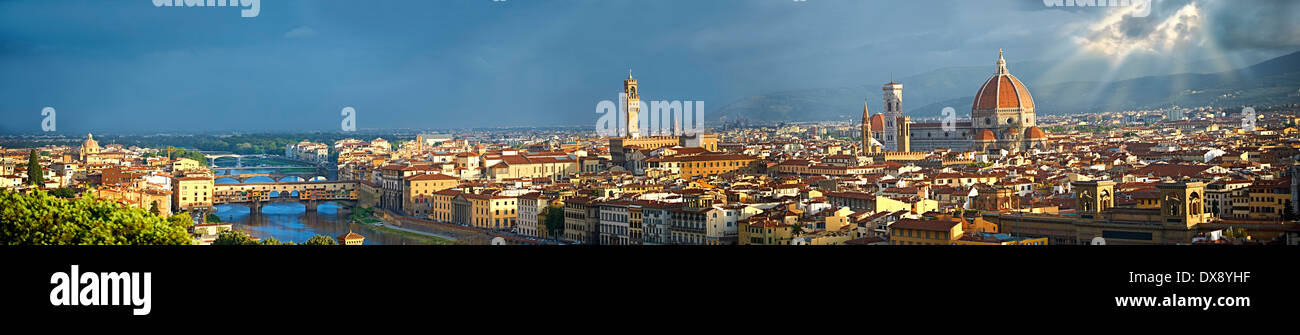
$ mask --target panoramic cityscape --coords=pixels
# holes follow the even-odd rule
[[[1203,328],[1218,325],[1251,331],[1296,311],[1294,250],[1300,245],[1300,0],[464,0],[0,0],[0,261],[4,316],[14,324],[117,331],[240,328],[360,328],[382,335],[387,328],[472,327],[491,332],[645,328],[696,329],[700,320],[777,332],[780,325],[816,334],[833,328],[893,324],[971,328],[972,322],[1030,330],[1113,324]],[[769,322],[751,322],[759,313],[778,315]]]
[[[1104,26],[1070,48],[1112,61],[1104,75],[1085,61],[1050,67],[997,45],[1027,50],[1022,33],[1008,33],[939,61],[872,61],[870,53],[856,54],[871,67],[844,78],[780,87],[754,86],[758,95],[734,94],[719,105],[699,100],[727,95],[716,90],[696,95],[675,87],[701,64],[625,63],[632,69],[583,74],[582,99],[562,98],[588,117],[552,112],[544,95],[571,89],[530,83],[516,110],[497,111],[502,96],[472,94],[484,111],[456,102],[449,108],[402,115],[342,103],[323,113],[274,112],[295,98],[315,109],[314,82],[280,90],[288,100],[231,90],[271,104],[260,114],[237,109],[245,103],[205,99],[207,92],[176,89],[195,103],[157,104],[192,112],[107,112],[145,106],[136,100],[103,107],[106,113],[85,114],[76,100],[24,101],[25,112],[7,110],[0,143],[0,180],[5,206],[1,216],[4,244],[373,245],[1286,245],[1300,244],[1300,76],[1300,47],[1287,40],[1271,49],[1218,47],[1199,60],[1176,55],[1206,45],[1194,35],[1232,11],[1215,1],[1162,1],[1142,8],[1074,9],[1012,5],[1011,10],[1090,19],[1149,22],[1149,37],[1112,42]],[[59,33],[9,32],[6,62],[61,52]],[[286,20],[275,7],[256,4],[251,17],[226,17],[231,8],[165,13],[211,20]],[[234,78],[197,65],[160,81],[211,83],[220,90]],[[294,23],[282,43],[298,43],[349,28],[317,22],[315,27]],[[1143,57],[1182,64],[1156,73]],[[1017,76],[1017,63],[1033,71],[1032,80]],[[159,37],[131,43],[186,43]],[[5,7],[37,10],[39,5],[18,2]],[[817,65],[785,64],[822,74]],[[328,53],[308,62],[335,62]],[[49,36],[54,42],[37,44],[34,36]],[[352,59],[366,68],[379,60]],[[642,98],[640,87],[661,96]],[[841,85],[851,89],[803,89]],[[106,94],[134,95],[114,88]],[[895,78],[894,71],[918,72]]]
[[[788,122],[752,125],[740,120],[707,128],[709,132],[685,134],[682,124],[693,121],[680,105],[641,103],[636,78],[626,77],[616,137],[575,129],[512,129],[388,135],[390,139],[321,132],[295,142],[293,135],[216,135],[189,145],[159,137],[120,136],[105,144],[89,133],[78,143],[4,148],[3,187],[27,196],[94,199],[168,218],[179,215],[192,244],[342,244],[845,245],[1296,244],[1300,226],[1295,223],[1300,177],[1297,104],[1239,109],[1204,106],[1075,115],[1037,115],[1032,92],[1012,72],[1000,51],[985,82],[971,87],[975,97],[968,117],[915,121],[903,113],[904,83],[888,82],[862,108],[859,122]],[[41,236],[30,243],[99,243],[93,236]],[[67,143],[63,137],[9,137],[6,142]],[[272,145],[255,148],[236,140],[258,137]],[[667,125],[662,135],[645,124]],[[5,220],[23,219],[9,212]]]

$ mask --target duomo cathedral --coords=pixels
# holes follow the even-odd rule
[[[996,71],[978,90],[973,101],[970,120],[958,120],[952,128],[945,130],[942,122],[924,123],[913,123],[901,113],[902,84],[891,82],[883,86],[884,113],[871,115],[865,105],[863,109],[862,132],[864,141],[860,145],[864,154],[870,155],[885,152],[928,152],[938,148],[945,148],[961,151],[995,152],[1000,150],[1015,151],[1026,151],[1030,149],[1046,149],[1046,134],[1037,127],[1034,100],[1023,83],[1009,72],[1000,50]]]

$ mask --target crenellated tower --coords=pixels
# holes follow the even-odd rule
[[[640,101],[637,89],[637,82],[633,77],[629,69],[628,77],[624,82],[624,86],[626,97],[626,105],[624,109],[626,112],[626,124],[627,136],[631,138],[639,138],[641,134],[639,127],[639,118]]]

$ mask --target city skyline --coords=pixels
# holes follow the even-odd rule
[[[1243,315],[1286,310],[1297,300],[1284,279],[1295,278],[1290,251],[1300,245],[1300,1],[1264,0],[454,0],[0,0],[0,249],[10,250],[1,279],[15,320],[36,325],[42,317],[98,328],[176,320],[187,327],[283,324],[289,327],[356,325],[382,333],[386,327],[517,324],[566,331],[555,305],[581,320],[670,327],[702,317],[722,326],[759,324],[718,313],[854,304],[935,319],[934,307],[998,311],[994,318],[960,315],[961,321],[1054,318],[1070,325],[1128,315],[1150,322],[1152,314],[1182,318],[1161,324],[1200,326],[1206,313]],[[864,269],[885,279],[823,293]],[[700,308],[665,310],[645,301],[704,301]],[[851,325],[877,325],[875,312],[836,318]],[[797,317],[783,324],[827,332]],[[569,307],[586,301],[610,316]]]
[[[1261,1],[1261,7],[1228,7],[1221,1],[1157,1],[1149,18],[1116,17],[1123,9],[1046,7],[1040,2],[894,4],[889,15],[876,15],[885,7],[876,2],[829,3],[772,1],[555,3],[526,1],[366,5],[336,2],[265,3],[257,17],[241,18],[234,8],[183,9],[154,7],[147,2],[93,2],[74,7],[44,2],[6,1],[0,68],[7,72],[0,91],[0,111],[9,121],[0,126],[3,134],[38,132],[41,107],[58,109],[60,132],[333,131],[343,107],[355,107],[360,129],[443,129],[494,126],[562,126],[595,123],[594,103],[616,97],[618,75],[632,68],[646,83],[648,98],[708,101],[709,113],[740,99],[782,91],[842,86],[865,87],[860,96],[872,98],[872,87],[888,80],[950,67],[987,66],[990,50],[1005,49],[1018,60],[1059,64],[1026,81],[1041,83],[1070,79],[1074,65],[1100,63],[1115,66],[1114,79],[1127,78],[1129,68],[1147,68],[1155,74],[1191,72],[1190,63],[1199,71],[1231,70],[1300,48],[1300,27],[1290,15],[1297,6]],[[1244,36],[1234,20],[1261,13],[1280,16],[1267,33]],[[199,124],[190,115],[214,115]],[[661,18],[674,18],[673,24],[657,25]],[[1125,51],[1101,46],[1127,46]]]

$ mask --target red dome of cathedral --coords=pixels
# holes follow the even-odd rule
[[[1003,108],[1013,108],[1034,109],[1034,102],[1029,92],[1021,82],[1007,70],[1005,60],[999,53],[998,70],[996,74],[987,80],[977,93],[973,105],[974,110],[989,110]]]
[[[989,129],[982,129],[978,135],[975,140],[978,141],[995,141],[996,138],[993,132]]]
[[[870,121],[871,128],[873,132],[883,132],[885,129],[884,124],[885,120],[883,114],[876,114],[871,116]]]
[[[1039,128],[1034,125],[1026,130],[1026,137],[1030,139],[1046,139],[1045,133]]]

